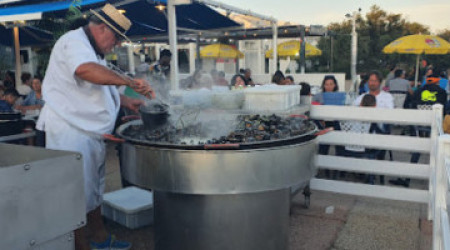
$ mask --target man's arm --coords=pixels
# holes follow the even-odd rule
[[[87,81],[91,82],[95,84],[104,85],[113,85],[120,86],[124,85],[130,87],[137,92],[146,96],[150,94],[152,98],[156,97],[154,93],[148,82],[142,79],[133,79],[129,77],[121,75],[113,71],[102,65],[93,62],[89,62],[80,65],[75,71],[75,75],[80,78]]]
[[[97,84],[104,85],[112,85],[123,86],[121,85],[131,86],[134,81],[130,78],[124,77],[111,70],[104,66],[93,62],[88,62],[90,63],[85,63],[80,65],[75,71],[75,75],[80,78],[87,81]]]

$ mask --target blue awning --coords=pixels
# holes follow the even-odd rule
[[[124,1],[112,0],[108,0],[108,2],[114,5],[119,9],[125,10],[125,15],[131,20],[133,24],[127,34],[128,37],[162,34],[167,33],[167,22],[166,13],[157,9],[156,6],[160,3],[165,3],[165,0],[153,1],[141,0],[137,0],[124,4],[119,3]],[[177,27],[196,30],[202,30],[217,29],[235,27],[239,27],[240,25],[207,6],[203,4],[195,3],[192,4],[176,6],[177,23]],[[63,18],[67,12],[63,10],[44,13],[45,16],[52,17]],[[92,4],[94,5],[82,6],[80,11],[89,11],[90,8],[99,8],[104,4]]]
[[[0,16],[17,15],[31,14],[38,13],[50,12],[55,11],[68,9],[73,4],[73,0],[63,0],[65,1],[39,3],[15,6],[10,7],[0,8]],[[105,0],[84,0],[79,3],[81,6],[94,4],[98,3],[105,2]]]
[[[145,0],[137,0],[124,4],[120,4],[121,0],[81,0],[80,5],[81,11],[88,11],[92,8],[100,8],[107,2],[118,6],[117,8],[125,10],[125,15],[131,20],[133,24],[127,34],[128,36],[133,37],[161,34],[167,33],[168,27],[166,13],[157,9],[156,5],[162,3],[166,3],[166,0],[149,1]],[[214,10],[203,4],[194,3],[192,4],[176,6],[177,18],[177,27],[195,30],[204,30],[234,27],[240,26],[239,24],[224,16]],[[0,8],[0,16],[5,15],[18,15],[38,13],[42,12],[44,16],[55,18],[64,18],[67,13],[67,9],[73,4],[73,0],[50,1],[36,1],[32,4],[21,3],[17,5]],[[3,44],[9,44],[9,35],[6,41],[0,41]],[[40,44],[43,39],[37,39],[34,44]],[[22,35],[20,35],[21,39],[21,44],[25,45],[27,43],[22,43]],[[29,45],[33,44],[31,36]],[[5,36],[0,40],[5,40]]]
[[[127,34],[129,36],[137,36],[167,33],[168,26],[166,15],[163,11],[156,10],[156,4],[151,4],[146,1],[139,1],[119,6],[118,8],[125,10],[125,15],[131,20],[133,24]],[[177,27],[195,30],[205,30],[227,28],[240,26],[239,24],[224,16],[214,10],[203,4],[194,3],[187,5],[180,5],[176,6],[177,23]],[[143,24],[148,25],[154,28],[153,32],[149,32],[148,31],[141,32],[139,24]]]
[[[22,26],[24,27],[19,27],[19,31],[20,43],[21,46],[36,46],[48,44],[54,40],[53,33],[39,29],[35,27],[29,26]],[[5,26],[0,25],[0,38],[1,36],[0,43],[1,45],[13,47],[14,43],[13,29],[4,27]]]

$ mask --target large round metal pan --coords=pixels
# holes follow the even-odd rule
[[[126,123],[117,128],[116,133],[118,136],[128,142],[138,145],[150,146],[155,147],[173,149],[196,150],[236,150],[255,149],[269,147],[274,147],[301,143],[309,141],[315,139],[317,135],[318,130],[316,125],[311,121],[310,123],[313,129],[304,134],[283,139],[273,140],[269,140],[253,142],[232,144],[214,144],[196,145],[192,145],[172,144],[164,142],[157,142],[145,140],[141,140],[127,136],[123,133],[129,126],[136,125],[142,125],[142,120],[135,120]]]

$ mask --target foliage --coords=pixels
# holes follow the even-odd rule
[[[382,53],[383,47],[397,38],[408,35],[421,33],[426,34],[430,33],[428,27],[416,22],[409,22],[401,14],[389,13],[374,5],[365,16],[357,15],[358,51],[357,60],[357,67],[358,73],[366,72],[372,70],[379,70],[386,73],[389,66],[398,64],[407,65],[408,69],[415,64],[415,55],[410,55],[396,54],[388,55]],[[319,42],[318,47],[324,52],[320,59],[321,65],[329,65],[331,52],[331,40],[333,40],[333,69],[328,69],[334,71],[345,72],[348,77],[350,76],[351,31],[351,20],[347,20],[340,23],[332,23],[327,27],[335,35],[332,37],[323,37]]]
[[[82,0],[73,0],[64,18],[62,19],[55,17],[50,17],[42,19],[37,25],[40,28],[47,30],[52,30],[54,38],[53,43],[48,47],[40,49],[36,51],[37,55],[34,59],[38,66],[38,70],[37,74],[43,76],[48,65],[51,49],[59,38],[68,31],[72,29],[73,24],[78,21],[82,16],[81,7]]]

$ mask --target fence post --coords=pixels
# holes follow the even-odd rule
[[[446,165],[445,161],[447,150],[447,146],[450,141],[450,135],[441,135],[438,140],[437,151],[437,156],[435,170],[435,183],[434,196],[429,198],[434,200],[433,227],[433,249],[436,250],[441,249],[442,243],[442,232],[441,215],[442,211],[446,211],[446,198],[448,187],[448,176],[446,172]]]
[[[432,108],[433,111],[432,116],[431,132],[430,137],[431,141],[430,160],[430,169],[429,188],[430,198],[429,196],[428,213],[428,220],[434,219],[435,204],[436,190],[436,180],[437,182],[436,175],[437,173],[436,169],[438,145],[438,141],[439,133],[442,129],[442,122],[443,106],[439,104],[435,104]]]

